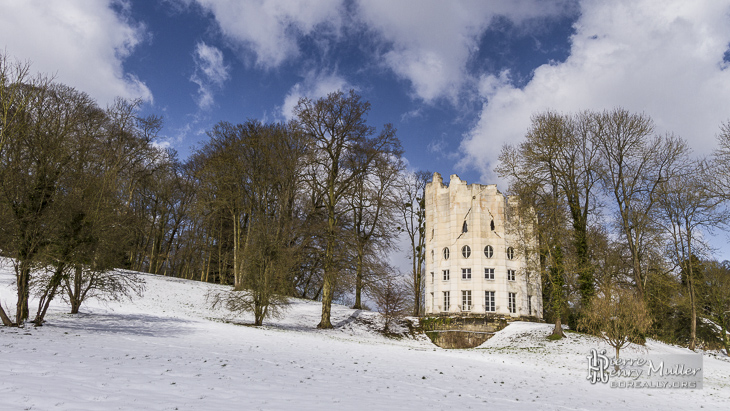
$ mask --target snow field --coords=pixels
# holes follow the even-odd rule
[[[313,409],[376,410],[426,409],[435,410],[500,408],[506,410],[675,409],[730,409],[730,362],[710,356],[704,358],[704,390],[621,390],[588,383],[586,356],[591,348],[611,348],[590,336],[568,332],[567,340],[546,341],[551,324],[513,323],[475,350],[442,350],[423,338],[386,339],[369,324],[379,322],[378,314],[333,305],[333,330],[316,330],[321,308],[320,303],[295,299],[284,317],[259,328],[236,324],[253,322],[251,317],[232,317],[223,310],[211,310],[205,300],[206,293],[221,286],[144,274],[148,286],[144,296],[131,302],[103,304],[90,300],[82,309],[82,314],[71,316],[65,303],[56,300],[44,327],[0,328],[0,410],[244,410]],[[14,303],[13,272],[6,260],[0,271],[0,301],[6,307]],[[644,347],[633,347],[621,353],[632,354],[682,353],[688,350],[651,341]]]

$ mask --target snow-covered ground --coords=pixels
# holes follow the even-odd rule
[[[170,410],[329,409],[362,410],[440,409],[567,410],[620,409],[730,409],[730,363],[726,359],[704,356],[704,389],[691,390],[643,389],[617,389],[587,381],[587,356],[591,348],[611,348],[592,337],[569,332],[567,339],[553,342],[545,339],[551,328],[550,324],[514,323],[475,350],[443,350],[423,338],[388,339],[373,331],[370,324],[379,322],[377,314],[352,310],[341,306],[333,306],[334,330],[317,330],[321,304],[296,299],[284,317],[260,328],[236,324],[250,322],[251,318],[228,316],[224,310],[211,310],[205,300],[206,292],[219,286],[146,274],[147,288],[144,296],[131,302],[104,304],[88,301],[79,315],[70,315],[62,301],[55,302],[44,327],[0,328],[0,410]],[[6,307],[14,303],[13,272],[6,259],[0,270],[0,300]],[[649,341],[646,346],[627,349],[625,355],[689,353],[686,349]]]

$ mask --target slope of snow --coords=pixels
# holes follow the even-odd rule
[[[148,286],[144,296],[129,302],[102,304],[90,300],[79,315],[68,315],[68,308],[60,301],[55,302],[44,327],[0,328],[0,410],[141,410],[340,409],[483,409],[491,407],[513,410],[574,410],[615,408],[628,409],[730,409],[730,362],[704,357],[704,390],[612,389],[603,385],[591,385],[586,379],[586,356],[591,348],[603,347],[598,339],[570,332],[567,339],[555,342],[544,339],[552,325],[514,322],[476,350],[442,350],[423,338],[388,339],[371,330],[380,318],[375,314],[333,305],[334,330],[316,330],[321,308],[319,303],[295,299],[285,316],[262,327],[236,325],[251,322],[253,318],[231,316],[222,310],[211,310],[205,300],[206,293],[221,286],[144,274]],[[6,260],[0,270],[0,301],[6,306],[14,303],[13,272]],[[644,347],[632,348],[625,353],[675,353],[688,350],[651,341]]]

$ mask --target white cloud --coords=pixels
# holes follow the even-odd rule
[[[304,97],[315,100],[326,96],[331,93],[339,90],[346,91],[353,87],[349,86],[346,80],[335,73],[319,73],[314,71],[310,71],[304,76],[304,80],[294,85],[286,96],[283,103],[281,111],[282,116],[287,120],[293,119],[293,112],[300,99]]]
[[[234,0],[178,0],[186,2],[195,1],[214,16],[222,32],[234,45],[252,53],[257,66],[267,69],[276,68],[300,55],[299,42],[302,36],[314,35],[325,50],[331,39],[338,39],[344,25],[369,29],[385,47],[374,56],[380,63],[411,84],[414,97],[429,102],[444,97],[456,103],[465,86],[477,82],[466,70],[468,59],[478,51],[478,39],[489,26],[494,16],[502,16],[518,24],[528,19],[564,13],[573,0],[542,1],[538,0],[519,0],[507,2],[500,0],[480,1],[458,0],[449,1],[433,0],[359,0],[349,11],[342,0],[309,0],[294,2],[286,0],[263,0],[242,2]]]
[[[576,31],[571,40],[570,56],[565,62],[544,65],[535,70],[532,80],[522,89],[514,87],[507,73],[485,76],[480,79],[479,90],[485,100],[478,124],[467,135],[461,145],[463,156],[460,166],[473,166],[481,171],[483,181],[495,181],[493,170],[502,144],[520,141],[529,125],[531,114],[549,109],[572,113],[583,109],[602,110],[620,106],[634,112],[642,112],[654,118],[660,133],[673,132],[688,140],[698,153],[707,153],[714,145],[714,137],[721,122],[727,119],[730,112],[730,71],[723,58],[730,42],[730,2],[709,0],[688,2],[683,0],[668,1],[634,0],[611,2],[588,0],[581,3],[582,13],[575,26]]]
[[[246,50],[254,53],[256,64],[263,68],[275,68],[287,60],[299,55],[298,40],[300,36],[310,34],[322,28],[327,32],[337,33],[341,26],[341,0],[305,0],[301,1],[275,0],[242,1],[234,0],[195,0],[202,6],[213,14],[224,35],[238,45],[242,45]]]
[[[214,104],[213,87],[221,87],[225,81],[229,78],[229,67],[224,63],[223,54],[217,47],[207,45],[203,42],[199,42],[196,46],[194,54],[194,58],[196,67],[194,73],[189,80],[198,85],[198,106],[202,109],[209,109]]]
[[[57,81],[88,93],[103,105],[112,101],[115,97],[138,98],[148,101],[152,101],[152,94],[145,84],[132,74],[124,72],[122,63],[146,36],[144,26],[131,21],[127,18],[128,3],[121,1],[93,1],[71,0],[61,2],[39,0],[17,1],[2,0],[0,6],[0,44],[9,57],[32,62],[32,70],[54,76]],[[119,12],[112,11],[112,4],[116,5]]]
[[[195,59],[197,67],[206,76],[208,80],[220,86],[223,82],[229,78],[229,68],[224,64],[222,52],[217,48],[213,46],[209,46],[202,42],[199,42],[196,46],[195,55]]]
[[[467,1],[415,0],[407,1],[377,0],[359,0],[358,13],[361,20],[392,47],[381,56],[384,65],[412,84],[414,96],[428,102],[444,97],[456,103],[465,86],[474,80],[466,69],[467,60],[478,50],[479,37],[489,26],[495,16],[503,16],[518,24],[530,18],[558,14],[565,10],[564,1],[543,2],[535,0],[513,1]]]

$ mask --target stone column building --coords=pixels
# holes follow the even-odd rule
[[[518,199],[512,196],[507,198],[498,191],[496,185],[467,184],[456,175],[451,175],[449,184],[445,185],[440,173],[434,173],[432,181],[425,188],[426,235],[425,248],[426,277],[425,292],[425,315],[442,314],[496,314],[513,317],[529,316],[542,318],[542,301],[540,276],[537,267],[536,239],[532,233],[534,221],[524,222],[508,211],[516,209]]]

